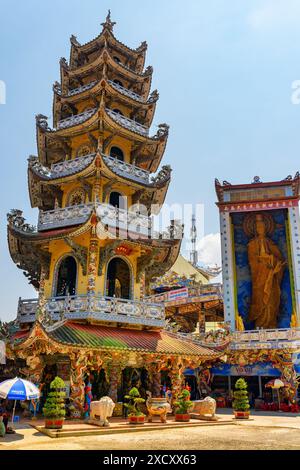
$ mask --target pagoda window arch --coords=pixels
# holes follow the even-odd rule
[[[76,295],[77,285],[77,271],[78,271],[76,259],[72,255],[67,255],[58,261],[56,268],[55,281],[55,286],[54,293],[55,297],[64,297],[68,295],[72,296]]]
[[[132,299],[133,277],[133,272],[132,267],[129,263],[127,259],[122,256],[117,256],[112,258],[111,258],[107,265],[106,275],[105,296],[113,298],[113,297],[125,299]]]
[[[117,56],[113,56],[114,61],[118,63],[118,64],[122,64],[122,63],[121,59]]]
[[[116,109],[113,109],[113,112],[122,116],[124,116],[123,112],[119,109],[118,108],[114,108]]]
[[[116,146],[112,146],[110,149],[110,156],[117,159],[121,161],[124,161],[124,155],[123,150]]]
[[[116,208],[121,209],[125,209],[125,200],[124,196],[120,193],[116,191],[112,191],[109,196],[109,204]]]

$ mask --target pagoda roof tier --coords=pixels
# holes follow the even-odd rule
[[[62,110],[66,109],[68,112],[76,109],[76,104],[90,98],[94,100],[97,96],[101,95],[103,90],[105,90],[105,94],[108,99],[114,98],[117,101],[130,107],[135,116],[143,120],[143,124],[150,127],[152,123],[159,95],[156,90],[153,91],[147,100],[140,95],[120,85],[120,84],[108,79],[103,79],[96,81],[92,81],[91,84],[81,86],[65,95],[60,94],[60,89],[56,86],[54,90],[53,113],[54,118],[53,123],[54,127],[58,125],[58,120],[57,116]]]
[[[119,231],[117,236],[114,214],[108,211],[109,205],[103,205],[103,210],[98,218],[98,212],[95,206],[88,211],[78,206],[73,207],[77,215],[71,220],[55,224],[55,218],[48,219],[48,228],[41,231],[36,231],[35,228],[26,223],[21,211],[13,209],[8,216],[8,242],[11,257],[18,267],[22,269],[33,285],[38,289],[41,270],[42,265],[47,271],[49,267],[51,256],[48,250],[49,242],[53,240],[70,240],[90,232],[97,232],[99,238],[107,242],[109,247],[116,247],[125,244],[143,250],[144,254],[139,258],[138,267],[138,273],[145,272],[146,277],[149,281],[154,277],[160,276],[174,264],[179,254],[182,238],[182,227],[173,222],[166,233],[160,234],[149,231],[147,225],[144,234],[143,229],[146,217],[138,216],[136,232],[132,222],[123,229],[122,224],[118,223]],[[82,255],[78,262],[84,263]],[[116,209],[111,207],[112,211]]]
[[[155,331],[140,330],[125,328],[120,328],[98,325],[90,325],[85,323],[71,322],[58,322],[52,326],[44,327],[38,320],[26,335],[16,335],[11,338],[11,345],[15,352],[21,351],[27,348],[33,349],[35,342],[44,343],[49,351],[54,350],[58,351],[64,348],[68,348],[68,352],[74,351],[75,349],[103,351],[104,353],[115,352],[137,352],[152,355],[166,355],[192,358],[200,363],[207,360],[215,360],[224,354],[224,351],[206,347],[201,345],[189,336],[185,337],[165,330]]]
[[[262,182],[259,177],[255,176],[252,183],[248,184],[232,184],[224,180],[222,184],[216,178],[215,183],[215,188],[219,203],[238,202],[252,202],[261,201],[284,198],[284,199],[291,198],[299,198],[300,192],[300,175],[298,171],[294,176],[288,175],[284,180],[269,182]],[[284,188],[288,188],[287,192]],[[230,194],[234,196],[230,198]]]
[[[136,159],[136,164],[149,171],[153,172],[157,171],[166,146],[169,130],[169,126],[165,124],[159,124],[157,133],[153,136],[149,136],[149,129],[133,120],[117,113],[110,109],[106,108],[101,103],[99,108],[95,108],[69,118],[60,122],[57,129],[51,129],[48,125],[47,118],[41,114],[36,117],[37,127],[37,140],[39,156],[41,163],[50,165],[54,161],[60,161],[63,155],[70,153],[70,148],[68,144],[68,139],[78,135],[86,134],[92,131],[99,131],[99,123],[102,123],[104,128],[108,131],[133,141],[139,149]],[[50,156],[54,153],[58,153],[56,159]]]
[[[97,56],[93,62],[83,65],[76,69],[71,69],[67,62],[63,57],[60,61],[60,68],[61,86],[64,94],[66,89],[71,79],[79,81],[92,75],[104,75],[107,73],[107,69],[117,75],[130,82],[137,88],[140,84],[143,91],[140,93],[144,100],[146,100],[149,94],[152,82],[153,68],[152,66],[148,66],[144,71],[138,73],[121,63],[117,62],[113,57],[108,49],[104,48],[101,53]]]
[[[65,183],[95,175],[100,170],[102,175],[110,180],[120,183],[124,183],[132,188],[135,200],[143,204],[149,209],[151,205],[157,205],[161,206],[164,202],[171,178],[171,168],[164,165],[158,174],[150,179],[150,175],[147,171],[133,165],[121,161],[113,157],[102,154],[96,153],[55,164],[48,168],[40,164],[37,157],[30,157],[28,165],[28,181],[30,198],[32,207],[38,207],[42,209],[49,207],[49,198],[52,193],[52,203],[54,203],[54,196],[59,197],[61,191],[60,186]]]
[[[119,52],[123,56],[130,60],[136,71],[141,71],[144,66],[147,47],[147,43],[144,41],[135,49],[129,47],[116,38],[113,33],[113,27],[115,23],[110,20],[110,12],[102,26],[103,28],[100,34],[92,40],[84,44],[80,44],[75,36],[71,36],[70,40],[71,44],[70,59],[70,63],[72,67],[77,67],[80,59],[86,60],[87,55],[97,52],[102,47],[106,45],[116,52]]]

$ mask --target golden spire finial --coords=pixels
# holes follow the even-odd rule
[[[117,22],[112,22],[111,19],[111,11],[109,8],[108,13],[106,19],[104,23],[101,23],[101,24],[103,27],[103,29],[106,28],[110,30],[111,31],[112,31],[114,26],[116,23]]]

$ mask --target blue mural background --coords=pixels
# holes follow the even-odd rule
[[[248,261],[247,246],[250,239],[245,233],[243,229],[243,223],[244,219],[248,213],[237,213],[231,215],[234,234],[234,247],[236,266],[236,277],[237,299],[238,311],[243,320],[246,331],[255,328],[254,322],[249,322],[248,317],[252,290],[251,275]],[[288,265],[286,266],[281,286],[281,301],[277,327],[280,328],[286,328],[290,326],[292,311],[293,307],[292,304],[291,285]],[[286,261],[288,261],[288,254],[286,230],[285,225],[287,217],[287,212],[284,208],[279,210],[265,211],[272,216],[275,224],[274,232],[270,235],[268,235],[279,248]]]

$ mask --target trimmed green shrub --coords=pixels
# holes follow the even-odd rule
[[[190,392],[184,388],[178,397],[177,401],[174,403],[176,408],[175,409],[176,414],[188,414],[189,410],[192,406],[193,402],[189,400],[190,396]]]
[[[65,384],[61,378],[57,377],[50,383],[50,391],[47,398],[45,405],[43,408],[43,413],[46,418],[64,418],[66,413],[65,408],[65,397],[66,399]]]
[[[236,411],[248,411],[250,408],[249,400],[248,398],[247,383],[243,378],[239,378],[241,379],[238,379],[235,385],[235,390],[233,395],[234,397],[233,405],[233,409]]]
[[[124,397],[130,402],[123,405],[128,409],[129,413],[128,416],[146,416],[141,411],[139,408],[139,405],[145,402],[145,399],[141,398],[139,391],[136,387],[133,387],[130,391],[128,395]]]

